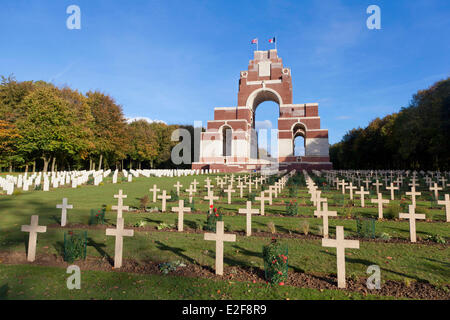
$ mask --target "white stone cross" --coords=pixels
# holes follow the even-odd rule
[[[230,184],[227,189],[224,190],[225,193],[227,193],[227,200],[228,204],[231,204],[231,194],[235,192],[234,188],[233,190],[231,185]]]
[[[344,240],[344,226],[336,226],[336,239],[330,239],[322,238],[322,247],[336,247],[337,266],[337,270],[338,288],[346,288],[345,269],[345,248],[359,249],[359,240]]]
[[[315,210],[314,212],[314,216],[323,218],[323,236],[324,238],[328,238],[328,233],[329,229],[328,224],[328,217],[333,216],[337,216],[337,211],[328,211],[328,204],[327,202],[323,202],[323,210]]]
[[[223,241],[230,242],[236,242],[236,234],[224,234],[224,221],[216,221],[216,233],[204,233],[204,240],[212,241],[216,241],[216,252],[215,267],[217,275],[223,275]]]
[[[416,242],[416,219],[424,219],[426,218],[425,214],[416,214],[414,205],[409,205],[409,213],[400,213],[399,216],[400,218],[409,219],[410,231],[410,241],[412,242]]]
[[[177,183],[173,186],[176,188],[177,192],[177,196],[181,195],[180,194],[180,189],[182,186],[178,180]]]
[[[448,180],[443,176],[438,180],[441,181],[442,187],[443,188],[445,188],[445,182]]]
[[[429,188],[430,191],[434,192],[434,196],[437,201],[438,199],[438,191],[442,190],[442,188],[440,187],[438,187],[437,183],[434,183],[434,186]]]
[[[248,182],[247,182],[249,190],[249,193],[253,192],[252,191],[252,185],[254,184],[252,180],[250,178]]]
[[[393,202],[394,198],[394,190],[399,190],[399,187],[395,187],[393,183],[391,181],[390,186],[391,187],[386,187],[387,190],[390,190],[391,199]]]
[[[385,203],[389,203],[389,200],[385,199],[382,198],[382,194],[380,193],[378,193],[378,198],[376,199],[371,199],[371,203],[377,203],[378,205],[378,219],[383,219],[383,204]]]
[[[269,189],[273,197],[274,195],[275,199],[278,195],[278,189],[277,187],[272,185],[273,186],[269,186]]]
[[[109,236],[116,236],[115,243],[114,269],[115,268],[119,268],[122,266],[123,244],[123,238],[124,236],[128,236],[130,237],[134,235],[134,230],[130,229],[126,230],[125,228],[124,230],[124,219],[122,218],[117,218],[117,220],[116,229],[112,229],[110,228],[106,229],[106,235]]]
[[[449,222],[450,222],[450,203],[449,194],[445,194],[445,200],[439,200],[438,203],[440,205],[445,205],[446,215],[446,221]]]
[[[240,198],[243,198],[243,190],[245,187],[245,185],[240,183],[237,185],[237,188],[241,189],[240,190]]]
[[[149,191],[153,193],[153,201],[152,201],[153,203],[157,201],[157,193],[161,190],[159,189],[158,189],[156,184],[153,185],[153,188],[149,189]]]
[[[342,194],[345,194],[345,187],[347,184],[343,178],[342,180],[339,184],[341,187],[342,185]]]
[[[379,192],[379,187],[383,185],[383,184],[378,181],[378,178],[375,183],[372,183],[372,186],[373,184],[376,188],[376,190],[377,194],[381,192]]]
[[[189,193],[189,203],[192,203],[193,197],[193,193],[195,192],[195,188],[194,190],[192,183],[189,188],[189,189],[184,190]]]
[[[162,200],[162,207],[161,211],[164,212],[166,211],[166,200],[170,199],[171,197],[171,196],[166,194],[166,190],[163,190],[162,195],[159,195],[157,198]]]
[[[225,183],[225,181],[221,179],[219,179],[219,182],[218,180],[217,184],[222,190]]]
[[[261,193],[260,197],[255,197],[255,200],[260,201],[260,212],[261,216],[264,216],[265,214],[265,201],[271,201],[271,196],[265,197],[265,191],[261,191]],[[269,203],[270,205],[270,202]]]
[[[197,186],[199,183],[195,178],[191,184],[194,186],[194,192],[197,192]]]
[[[414,197],[419,196],[422,194],[419,192],[417,192],[416,193],[414,185],[413,187],[412,185],[410,193],[409,191],[404,194],[409,195],[410,195],[412,200],[412,204],[415,208],[416,206],[416,198]]]
[[[349,189],[350,195],[350,200],[353,200],[353,190],[357,189],[357,188],[355,185],[354,187],[351,181],[348,186],[347,185],[346,189]]]
[[[179,204],[178,207],[172,207],[172,211],[178,213],[178,231],[181,232],[183,231],[184,212],[190,212],[191,210],[192,209],[188,207],[184,207],[184,200],[179,200]]]
[[[31,218],[31,224],[29,225],[22,225],[21,227],[21,231],[24,232],[29,232],[28,252],[27,257],[27,261],[32,262],[35,260],[36,252],[37,237],[37,233],[45,233],[46,231],[46,226],[39,226],[38,224],[39,216],[37,215],[32,215]]]
[[[56,208],[61,209],[62,209],[61,214],[61,225],[63,228],[66,224],[67,220],[67,209],[73,209],[73,205],[69,205],[68,203],[68,199],[67,198],[63,198],[63,203],[61,204],[57,204]]]
[[[122,192],[122,190],[119,190],[119,194],[118,195],[114,195],[114,198],[118,198],[118,205],[116,206],[112,206],[111,209],[113,210],[117,210],[117,216],[118,218],[122,218],[122,212],[124,211],[128,211],[129,209],[129,207],[127,206],[123,206],[123,199],[128,197],[126,196],[128,195],[123,195]]]
[[[211,191],[211,188],[215,187],[214,186],[210,184],[210,180],[208,179],[204,181],[208,181],[207,182],[204,187],[208,189],[207,191],[208,195]]]
[[[364,184],[365,182],[366,189],[369,189],[369,183],[371,182],[366,176],[366,180],[363,180]]]
[[[206,196],[205,195],[204,200],[208,200],[209,201],[209,205],[210,207],[214,205],[214,200],[219,200],[219,197],[218,196],[214,196],[214,192],[213,191],[209,191],[211,192],[208,192],[208,196]]]
[[[326,202],[328,200],[325,198],[321,198],[321,192],[322,191],[319,190],[315,191],[314,196],[313,195],[315,202],[316,206],[318,211],[320,211],[321,205],[322,202]]]
[[[251,201],[247,201],[246,204],[247,204],[246,208],[241,208],[239,209],[239,213],[244,214],[246,214],[246,236],[251,236],[251,215],[254,214],[258,214],[260,210],[256,209],[252,209],[251,207],[252,205]]]
[[[364,208],[365,206],[365,200],[364,195],[367,195],[371,193],[368,191],[364,191],[364,187],[362,185],[360,188],[360,191],[356,191],[355,193],[360,195],[361,199],[361,207]]]

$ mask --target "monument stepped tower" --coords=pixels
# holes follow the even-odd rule
[[[278,57],[276,49],[266,51],[254,51],[254,59],[249,62],[248,70],[240,72],[238,99],[238,105],[234,107],[219,107],[214,109],[214,120],[208,121],[206,132],[201,133],[199,161],[192,164],[192,169],[218,169],[222,172],[236,172],[252,170],[259,170],[277,164],[280,170],[287,169],[332,169],[332,164],[329,159],[328,129],[321,129],[317,103],[293,104],[291,69],[283,67],[282,59]],[[278,129],[278,153],[277,158],[258,159],[257,142],[257,136],[254,130],[255,120],[255,110],[263,101],[272,101],[278,104],[279,108]],[[305,143],[305,156],[294,156],[294,139],[298,136],[303,136]]]

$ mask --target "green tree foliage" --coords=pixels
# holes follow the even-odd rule
[[[21,106],[21,115],[17,121],[17,125],[19,129],[21,137],[19,140],[18,147],[21,154],[27,157],[33,157],[36,155],[40,155],[44,161],[44,171],[46,171],[50,159],[58,157],[61,159],[71,156],[87,148],[87,134],[83,126],[83,122],[78,121],[78,117],[77,110],[71,107],[67,100],[64,99],[58,89],[50,86],[40,86],[27,95],[23,100]]]
[[[128,140],[127,125],[121,106],[117,105],[113,98],[100,92],[87,92],[87,102],[90,108],[94,120],[93,123],[94,141],[95,147],[92,152],[93,156],[98,157],[98,170],[102,168],[103,158],[109,163],[113,163],[118,160],[126,158],[127,149],[129,146],[127,143]]]
[[[30,81],[20,82],[12,76],[6,78],[1,76],[0,91],[0,169],[6,167],[27,168],[30,163],[39,170],[47,170],[51,162],[52,169],[97,169],[107,167],[121,168],[124,159],[131,169],[134,161],[139,168],[171,168],[175,167],[170,158],[172,148],[178,143],[171,141],[172,132],[180,126],[156,122],[150,123],[144,120],[135,121],[128,124],[121,108],[110,95],[99,92],[89,92],[85,95],[68,87],[59,88],[43,81]],[[190,126],[182,126],[190,129],[194,129]]]
[[[333,145],[330,149],[330,157],[335,169],[402,169],[449,170],[450,166],[450,78],[436,83],[428,89],[417,92],[408,107],[402,109],[397,113],[373,120],[366,128],[353,129],[346,134],[340,142]]]

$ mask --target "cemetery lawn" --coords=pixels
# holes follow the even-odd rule
[[[0,265],[0,299],[30,300],[86,300],[90,299],[109,300],[139,300],[143,299],[158,300],[222,300],[226,299],[241,300],[287,300],[306,299],[310,300],[325,299],[345,300],[354,299],[393,299],[389,297],[384,297],[371,295],[363,296],[358,293],[335,290],[321,290],[283,286],[268,287],[264,284],[258,284],[233,281],[225,281],[175,276],[151,275],[144,275],[121,272],[87,271],[81,271],[81,290],[68,290],[66,284],[68,275],[63,268],[26,265]]]
[[[109,208],[118,201],[112,197],[121,189],[128,196],[124,201],[124,205],[138,208],[142,197],[148,194],[150,201],[147,207],[161,207],[161,201],[151,203],[152,195],[148,190],[155,184],[162,190],[176,190],[173,186],[179,180],[185,190],[194,178],[200,183],[194,202],[197,213],[185,213],[184,218],[185,232],[179,233],[174,228],[177,215],[169,211],[178,202],[168,202],[167,213],[124,212],[125,228],[135,228],[134,237],[125,237],[123,258],[144,264],[148,261],[157,262],[169,262],[180,260],[186,263],[213,268],[215,259],[215,242],[204,241],[202,227],[205,222],[209,203],[202,199],[206,194],[202,186],[206,175],[171,178],[135,178],[132,183],[120,183],[113,185],[108,177],[101,186],[82,186],[75,189],[66,187],[44,191],[19,192],[12,196],[0,195],[0,253],[16,253],[24,256],[29,233],[20,232],[20,225],[29,225],[31,215],[39,215],[39,225],[47,226],[47,232],[38,235],[37,258],[42,255],[62,257],[64,233],[70,230],[88,232],[87,255],[96,259],[113,258],[115,237],[105,236],[105,226],[89,227],[88,223],[91,209],[100,209],[104,204]],[[287,286],[266,290],[265,285],[235,281],[233,285],[223,280],[160,275],[156,274],[138,274],[92,270],[82,270],[82,285],[85,290],[67,290],[64,283],[68,276],[62,267],[40,266],[26,264],[8,265],[0,263],[0,294],[8,286],[8,298],[29,299],[91,299],[222,299],[322,299],[373,298],[352,291],[330,290],[319,291],[315,289]],[[241,199],[237,187],[230,205],[226,204],[226,197],[222,196],[216,206],[222,210],[227,233],[238,232],[237,242],[224,244],[224,257],[225,275],[235,266],[246,269],[253,268],[263,271],[262,247],[270,242],[272,236],[268,231],[268,223],[273,222],[276,229],[274,236],[287,244],[289,249],[289,272],[318,275],[336,275],[336,249],[322,247],[319,235],[322,220],[313,217],[314,208],[309,200],[306,187],[302,187],[294,197],[289,197],[287,186],[272,207],[266,204],[266,216],[252,216],[252,227],[255,235],[249,238],[242,235],[245,228],[245,216],[236,214],[239,208],[245,207],[246,195]],[[367,279],[367,266],[380,265],[382,281],[393,280],[408,284],[412,281],[429,283],[440,288],[450,285],[450,229],[445,221],[445,212],[442,206],[434,206],[430,202],[417,200],[417,205],[427,210],[430,222],[417,221],[417,237],[424,239],[428,236],[441,236],[448,242],[444,244],[421,241],[415,244],[409,243],[409,224],[407,220],[384,220],[375,222],[377,237],[382,233],[388,233],[394,240],[383,242],[368,241],[359,237],[360,249],[346,249],[347,278]],[[357,237],[355,218],[347,218],[347,208],[338,203],[332,204],[341,191],[331,190],[322,192],[329,200],[331,210],[338,211],[339,219],[329,218],[330,238],[335,237],[335,226],[340,225],[345,226],[345,237]],[[377,208],[366,199],[366,208],[359,208],[359,200],[354,200],[353,214],[359,217],[377,217]],[[60,210],[55,206],[62,202],[62,198],[68,198],[68,203],[74,206],[74,210],[68,210],[69,227],[59,228]],[[281,216],[285,211],[284,201],[300,201],[299,217]],[[110,227],[115,225],[116,212],[108,211],[106,215],[106,224]],[[304,235],[303,224],[309,225],[309,235]],[[259,202],[253,202],[253,208],[259,209]],[[183,192],[181,199],[188,199],[187,194]],[[209,175],[214,185],[214,175]],[[26,290],[33,287],[35,291]],[[135,226],[145,224],[140,228]]]

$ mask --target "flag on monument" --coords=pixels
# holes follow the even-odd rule
[[[252,40],[251,43],[253,44],[257,44],[258,43],[258,39],[256,38]]]
[[[270,39],[269,38],[269,43],[275,43],[276,42],[276,38],[274,37]]]

